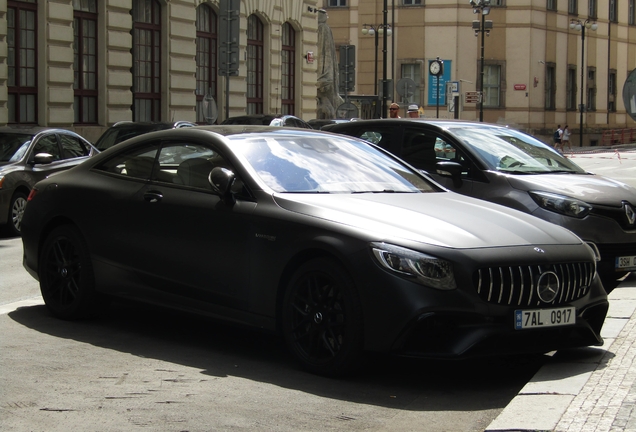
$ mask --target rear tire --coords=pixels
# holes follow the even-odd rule
[[[282,331],[288,348],[300,363],[310,372],[327,376],[339,376],[347,374],[360,364],[363,345],[363,324],[361,303],[351,278],[343,267],[331,259],[319,258],[307,262],[299,267],[290,281],[284,299],[282,314]]]
[[[78,229],[71,225],[64,225],[56,228],[49,234],[43,245],[39,262],[38,271],[42,296],[47,307],[53,315],[61,319],[72,320],[91,317],[97,314],[107,303],[96,293],[93,270],[89,251]]]

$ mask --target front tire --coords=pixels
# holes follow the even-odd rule
[[[64,225],[54,229],[48,236],[43,245],[38,268],[41,293],[47,307],[53,315],[60,319],[73,320],[94,316],[104,306],[95,290],[94,276],[89,251],[78,229],[70,225]]]
[[[306,369],[313,373],[329,376],[340,376],[348,373],[359,365],[363,346],[363,324],[361,304],[352,279],[341,265],[331,259],[319,258],[307,262],[299,267],[291,279],[284,298],[282,314],[282,332],[289,350]]]

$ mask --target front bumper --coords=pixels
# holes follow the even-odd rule
[[[427,313],[417,316],[410,324],[395,344],[392,351],[397,354],[412,357],[439,358],[470,357],[532,353],[543,353],[559,349],[582,347],[603,344],[600,333],[609,305],[607,301],[601,301],[577,311],[576,323],[572,325],[539,329],[514,330],[514,311],[510,311],[507,317],[491,317],[475,314],[439,313]]]

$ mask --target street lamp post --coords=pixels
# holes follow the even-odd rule
[[[577,19],[571,19],[569,26],[572,29],[581,32],[581,68],[580,97],[579,112],[580,116],[579,123],[579,146],[582,147],[583,143],[584,114],[585,109],[584,100],[584,79],[585,63],[584,59],[585,51],[585,35],[586,29],[596,31],[598,27],[596,22],[591,22],[589,18],[584,21]]]
[[[375,47],[374,70],[374,94],[378,96],[378,49],[379,35],[383,35],[383,43],[384,47],[383,52],[383,88],[382,86],[383,94],[383,101],[382,108],[383,116],[386,116],[386,94],[385,90],[386,74],[386,38],[392,34],[392,30],[390,25],[385,23],[386,24],[363,24],[363,28],[360,32],[364,35],[375,36]]]
[[[485,20],[485,15],[490,14],[490,0],[470,0],[470,4],[473,8],[473,14],[481,13],[481,21],[474,21],[472,26],[476,37],[481,33],[480,62],[480,82],[479,113],[479,121],[483,123],[484,77],[484,43],[485,41],[484,36],[489,36],[490,31],[492,28],[492,21],[488,20]]]

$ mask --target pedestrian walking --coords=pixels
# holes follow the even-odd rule
[[[412,104],[408,106],[408,108],[407,113],[409,118],[418,118],[420,117],[419,112],[419,108],[417,104]]]
[[[557,127],[556,132],[555,130],[553,138],[554,140],[554,148],[558,151],[560,146],[562,150],[562,136],[563,132],[561,128],[561,127],[560,123]]]
[[[561,147],[563,151],[565,151],[565,147],[568,146],[571,154],[572,150],[572,149],[570,141],[570,136],[571,134],[569,130],[569,126],[565,125],[562,132],[561,142],[562,146]]]

